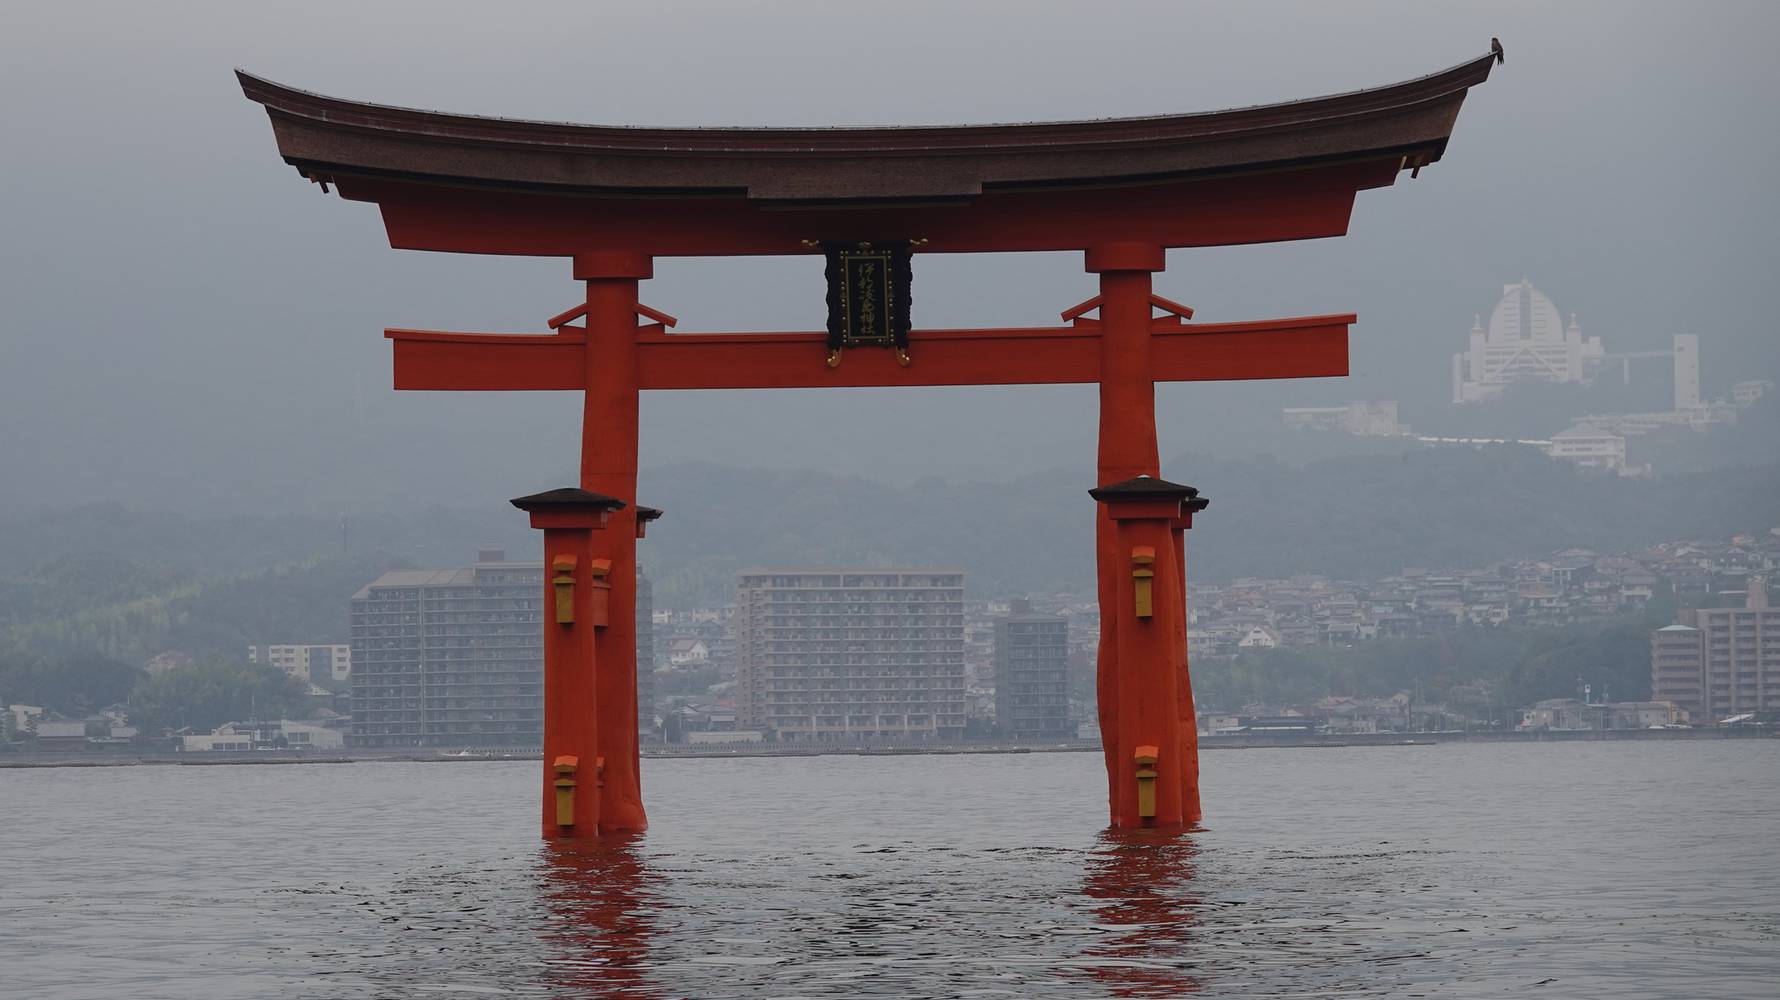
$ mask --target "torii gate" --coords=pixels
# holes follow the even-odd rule
[[[643,828],[635,702],[635,540],[656,511],[636,506],[639,392],[684,389],[1089,383],[1099,384],[1097,567],[1102,621],[1097,684],[1113,826],[1192,824],[1199,819],[1197,747],[1184,631],[1184,531],[1206,500],[1160,478],[1154,411],[1155,382],[1345,376],[1349,314],[1239,323],[1192,323],[1192,310],[1156,295],[1151,285],[1168,249],[1343,236],[1357,191],[1384,186],[1441,158],[1467,89],[1485,80],[1500,51],[1416,80],[1346,94],[1214,113],[1015,125],[902,128],[670,129],[569,125],[443,114],[328,98],[237,73],[246,97],[265,106],[283,159],[323,189],[379,206],[393,248],[569,258],[586,300],[549,322],[549,335],[468,334],[392,329],[397,390],[580,390],[584,397],[580,486],[515,500],[546,533],[543,836],[555,839]],[[656,257],[817,253],[878,242],[942,253],[1077,250],[1100,288],[1053,327],[898,331],[897,349],[834,350],[835,312],[828,333],[668,334],[677,321],[638,299]]]

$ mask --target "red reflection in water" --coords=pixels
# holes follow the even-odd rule
[[[609,835],[586,843],[563,841],[546,844],[541,860],[542,892],[549,914],[541,935],[552,948],[546,977],[558,996],[648,998],[665,996],[647,974],[650,940],[655,930],[651,886],[656,877],[641,859],[638,836]]]
[[[1189,833],[1136,830],[1106,830],[1086,876],[1082,895],[1097,901],[1094,911],[1100,923],[1114,929],[1085,951],[1087,957],[1101,961],[1089,973],[1118,996],[1145,997],[1176,996],[1200,991],[1201,983],[1181,966],[1192,942],[1200,901],[1192,889],[1196,848]]]

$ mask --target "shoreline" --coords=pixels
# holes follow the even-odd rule
[[[1200,736],[1200,750],[1309,749],[1428,746],[1444,743],[1536,743],[1674,740],[1751,740],[1780,738],[1780,730],[1753,728],[1720,729],[1497,732],[1443,732],[1371,734],[1253,734]],[[408,762],[445,763],[542,760],[541,751],[492,749],[464,754],[439,748],[413,750],[308,753],[285,751],[226,752],[199,751],[19,753],[0,754],[0,770],[51,767],[223,766]],[[1100,744],[1091,740],[1049,743],[895,744],[870,745],[728,744],[644,746],[641,756],[650,759],[723,759],[828,756],[907,756],[1099,752]]]

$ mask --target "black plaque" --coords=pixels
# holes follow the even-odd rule
[[[823,243],[827,261],[828,347],[832,353],[850,347],[873,346],[907,351],[912,277],[911,246],[906,240],[881,242]]]

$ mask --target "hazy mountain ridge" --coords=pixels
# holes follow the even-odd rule
[[[1181,456],[1164,463],[1164,475],[1198,486],[1212,501],[1189,538],[1190,574],[1198,581],[1314,573],[1362,579],[1395,573],[1405,567],[1462,568],[1577,546],[1613,553],[1672,539],[1713,539],[1780,526],[1780,464],[1645,480],[1622,480],[1581,472],[1522,447],[1497,447],[1341,457],[1297,467],[1268,458],[1240,461]],[[246,641],[342,641],[350,593],[391,565],[454,566],[471,562],[479,544],[504,544],[513,558],[536,558],[538,539],[516,510],[419,507],[404,514],[352,517],[343,548],[339,519],[296,516],[200,518],[95,505],[0,519],[0,636],[17,645],[97,648],[132,658],[173,644],[221,653]],[[1090,590],[1093,510],[1087,474],[1056,469],[1001,483],[956,483],[933,479],[898,488],[861,478],[692,464],[654,470],[643,482],[644,499],[667,510],[640,550],[662,608],[726,601],[737,569],[758,564],[941,564],[965,568],[974,595]]]
[[[1629,481],[1583,472],[1527,448],[1506,446],[1481,449],[1417,449],[1389,455],[1347,457],[1296,467],[1268,458],[1235,461],[1183,455],[1163,463],[1164,476],[1199,487],[1213,501],[1188,537],[1190,573],[1201,581],[1311,573],[1363,578],[1392,574],[1407,566],[1464,568],[1576,546],[1618,552],[1671,539],[1716,538],[1780,526],[1780,465],[1722,469],[1688,476]],[[735,569],[749,562],[802,563],[895,562],[962,566],[978,595],[1091,587],[1092,510],[1089,475],[1056,470],[997,484],[924,481],[902,489],[810,473],[794,476],[710,466],[678,466],[652,477],[649,490],[669,512],[644,545],[644,561],[656,572],[658,600],[721,599]]]

